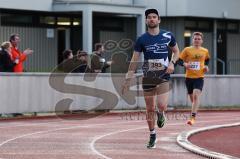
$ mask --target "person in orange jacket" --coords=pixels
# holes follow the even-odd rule
[[[28,48],[22,52],[19,49],[18,51],[18,46],[20,42],[20,38],[18,34],[12,34],[9,41],[11,42],[12,46],[11,50],[12,54],[13,60],[19,59],[19,63],[14,66],[13,70],[14,72],[18,72],[19,73],[24,71],[24,68],[23,63],[27,58],[27,56],[33,53],[33,49],[32,51],[30,48]]]

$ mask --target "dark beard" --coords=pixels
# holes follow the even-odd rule
[[[158,25],[150,26],[152,25],[148,25],[147,24],[148,28],[153,29],[158,27]]]

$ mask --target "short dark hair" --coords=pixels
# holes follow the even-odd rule
[[[156,16],[157,14],[159,18],[159,16],[158,11],[155,9],[147,9],[145,12],[145,17],[147,18],[148,15],[152,13],[156,14]]]
[[[104,45],[101,43],[96,43],[94,47],[95,51],[102,47]]]
[[[72,50],[68,49],[66,50],[64,50],[62,54],[63,54],[63,59],[67,59],[72,52]]]
[[[83,56],[87,56],[87,52],[82,50],[78,50],[77,53],[78,58],[79,57]]]
[[[14,41],[16,36],[19,36],[19,34],[11,34],[9,40],[10,42]]]

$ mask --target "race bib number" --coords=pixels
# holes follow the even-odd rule
[[[151,71],[164,70],[165,68],[164,63],[164,59],[149,59],[148,62],[149,66],[149,70]]]
[[[193,70],[200,70],[200,62],[190,62],[190,69]]]

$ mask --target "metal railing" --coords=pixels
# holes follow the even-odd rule
[[[214,68],[213,64],[209,66],[213,66],[209,69],[212,70],[214,70],[214,69],[218,70],[219,69],[218,67],[222,66],[221,68],[222,72],[221,70],[222,73],[220,74],[225,75],[230,75],[232,74],[237,75],[239,74],[240,76],[240,58],[232,59],[228,59],[225,61],[219,58],[215,59],[211,59],[211,63],[212,63],[216,62],[222,64],[219,66],[217,65],[216,67],[218,68]],[[212,72],[214,75],[214,71]]]
[[[221,60],[222,59],[217,58],[217,62],[220,62],[222,65],[222,74],[227,74],[225,72],[226,66],[225,61]]]

